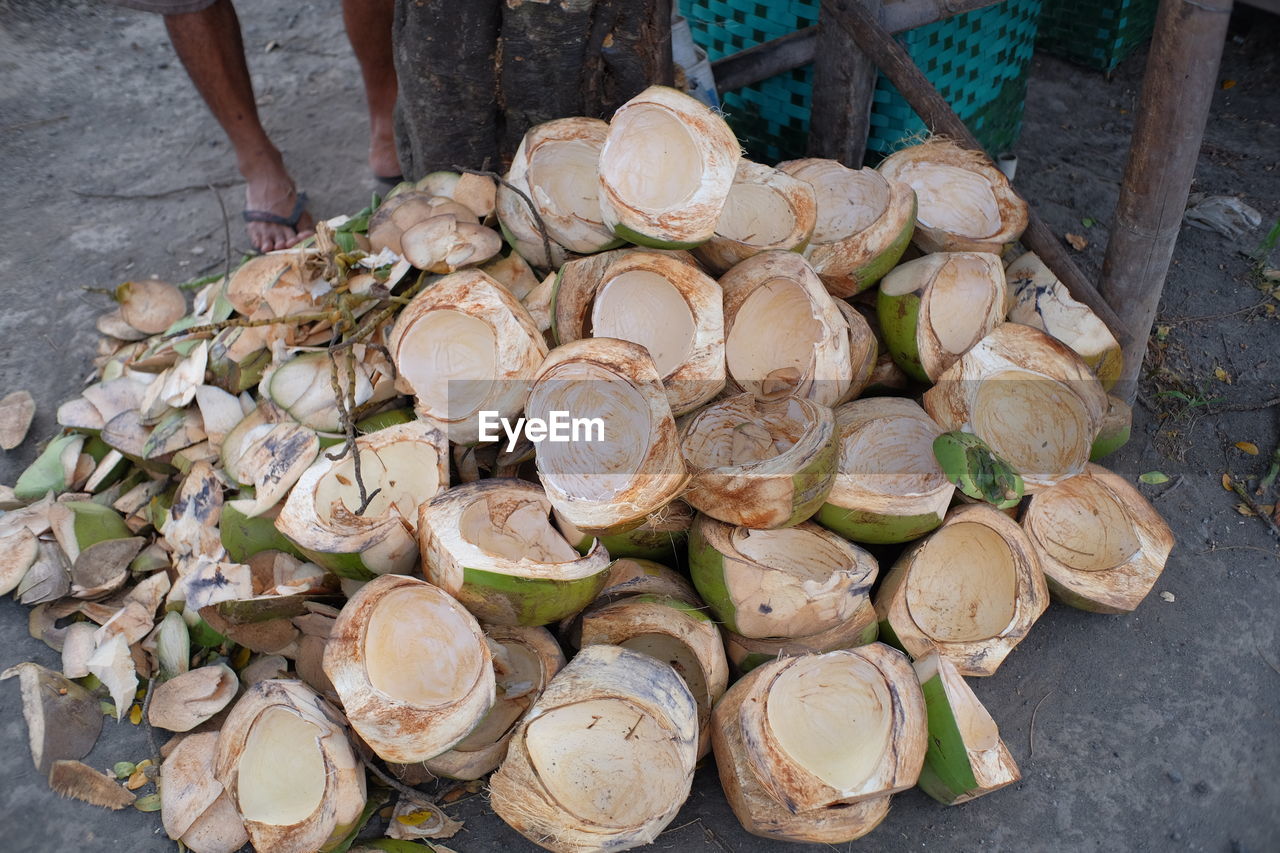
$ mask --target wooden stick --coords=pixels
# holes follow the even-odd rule
[[[718,91],[722,93],[747,86],[814,62],[817,49],[817,26],[802,29],[722,58],[711,64]],[[960,14],[993,5],[1001,0],[884,0],[882,23],[890,33],[903,32]]]
[[[962,146],[981,151],[983,147],[916,65],[906,51],[867,11],[857,0],[823,0],[822,11],[838,22],[895,86],[932,132],[948,136]],[[1071,259],[1057,237],[1033,210],[1029,210],[1029,224],[1021,241],[1039,256],[1075,299],[1088,305],[1125,345],[1128,329],[1116,313]]]
[[[1124,368],[1114,393],[1133,401],[1148,340],[1182,220],[1213,95],[1232,5],[1231,0],[1161,0],[1146,68],[1132,140],[1103,267],[1100,288],[1104,297],[1119,309],[1128,338],[1123,347]]]
[[[825,14],[820,14],[817,30],[808,150],[809,156],[836,160],[851,168],[861,168],[868,137],[877,73],[875,64],[853,41],[842,27]],[[867,14],[878,20],[881,16],[881,0],[857,0],[865,9]]]

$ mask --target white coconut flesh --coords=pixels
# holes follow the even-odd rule
[[[280,826],[294,825],[309,818],[321,805],[327,777],[325,760],[320,742],[323,731],[287,708],[269,706],[253,723],[237,766],[237,800],[244,820]]]
[[[400,441],[377,450],[360,448],[361,475],[371,499],[363,515],[367,518],[381,518],[394,511],[411,526],[416,526],[418,507],[440,491],[440,466],[433,450],[413,441]],[[315,491],[315,510],[323,521],[343,512],[353,514],[361,507],[359,486],[355,476],[354,458],[349,454],[320,478]]]
[[[648,348],[659,375],[666,378],[689,358],[695,335],[695,320],[686,299],[674,285],[659,273],[635,268],[606,280],[595,295],[591,312],[592,335],[627,340]]]
[[[999,203],[990,183],[979,173],[948,164],[917,160],[911,160],[896,168],[895,178],[908,184],[916,191],[918,205],[917,218],[922,225],[958,235],[977,239],[995,236],[1002,228]]]
[[[551,477],[562,491],[586,501],[607,501],[623,493],[632,485],[644,462],[654,432],[649,405],[642,392],[624,377],[600,365],[578,361],[564,363],[543,379],[531,395],[527,409],[532,412],[571,412],[574,417],[601,418],[604,439],[541,443],[538,451],[539,470],[543,477]]]
[[[516,725],[547,680],[543,662],[532,649],[522,643],[506,642],[500,644],[505,649],[504,672],[498,676],[495,705],[470,734],[453,749],[458,752],[473,752],[485,749],[499,741]]]
[[[480,409],[488,396],[497,367],[498,343],[494,329],[482,320],[452,308],[429,311],[405,331],[399,343],[397,363],[405,380],[411,385],[423,409],[436,414],[448,413],[448,419],[454,421],[468,419]]]
[[[790,400],[782,411],[760,412],[738,406],[709,408],[692,423],[683,441],[682,450],[690,464],[696,468],[719,468],[747,466],[780,456],[793,448],[811,422],[800,403]]]
[[[837,570],[855,568],[849,565],[847,552],[837,544],[804,529],[788,528],[776,530],[752,530],[745,528],[735,528],[733,540],[735,548],[739,554],[768,571],[782,572],[794,579],[800,587],[825,586]]]
[[[887,417],[877,419],[843,436],[840,452],[841,474],[846,487],[887,494],[909,496],[929,494],[944,486],[947,481],[933,453],[932,444],[939,430],[916,417]]]
[[[1042,547],[1053,559],[1074,570],[1088,572],[1106,571],[1127,563],[1139,552],[1141,546],[1129,514],[1110,491],[1089,477],[1071,478],[1036,499],[1036,536]]]
[[[672,792],[687,785],[687,770],[679,743],[647,711],[624,699],[597,698],[585,700],[551,709],[530,722],[523,741],[533,769],[553,803],[582,821],[611,829],[628,829],[644,824],[671,808]]]
[[[463,510],[459,518],[458,531],[465,540],[491,557],[499,560],[528,561],[535,563],[569,563],[582,559],[580,555],[552,524],[545,505],[535,500],[520,501],[501,519],[494,518],[488,502],[481,500],[472,503]]]
[[[816,346],[826,335],[808,294],[800,284],[784,278],[772,278],[756,288],[746,299],[738,310],[725,344],[727,370],[739,382],[760,382],[765,399],[788,396],[813,370]],[[761,341],[768,341],[770,345],[762,346]]]
[[[817,201],[818,216],[813,238],[813,243],[829,243],[838,241],[865,230],[875,223],[889,207],[890,191],[888,182],[879,174],[865,170],[842,169],[838,172],[823,170],[822,175],[812,174],[812,170],[802,171],[796,176],[810,181],[814,188]]]
[[[1051,475],[1074,470],[1087,456],[1087,451],[1094,438],[1089,426],[1091,422],[1083,401],[1062,384],[1028,371],[1012,369],[1002,371],[983,380],[975,392],[970,416],[973,430],[1024,476]]]
[[[599,201],[597,167],[601,143],[577,139],[573,140],[550,140],[538,146],[530,159],[527,176],[537,204],[554,215],[565,217],[575,217],[585,223],[603,228]]]
[[[427,586],[406,586],[389,592],[383,596],[369,618],[363,639],[366,672],[374,689],[395,700],[420,708],[429,708],[450,703],[467,694],[480,680],[487,663],[475,639],[473,627],[457,608],[441,605],[439,591]]]
[[[1013,620],[1016,608],[1017,580],[1014,554],[1003,538],[991,528],[977,522],[961,522],[943,526],[931,537],[917,554],[906,581],[906,602],[912,619],[924,634],[940,642],[962,643],[986,640],[1000,635]]]
[[[795,762],[829,786],[839,791],[857,790],[876,772],[891,741],[893,722],[893,698],[880,670],[865,660],[849,655],[805,657],[787,668],[769,684],[765,707],[767,725],[783,751]]]
[[[938,267],[923,265],[911,268],[921,271],[936,270],[927,294],[929,327],[940,345],[948,354],[961,355],[976,344],[986,331],[987,315],[985,308],[992,298],[991,269],[981,256],[970,253],[954,253]],[[888,296],[901,296],[915,291],[920,285],[918,278],[910,275],[888,276],[881,284],[882,291]]]
[[[691,693],[700,704],[708,703],[710,699],[706,676],[701,663],[697,656],[689,646],[674,636],[658,633],[643,633],[618,643],[621,647],[645,654],[670,665],[685,682]]]
[[[648,213],[659,213],[679,207],[690,200],[701,186],[704,169],[703,161],[697,140],[682,120],[664,107],[653,104],[631,104],[613,121],[610,135],[618,140],[599,161],[599,176],[625,204]]]
[[[796,226],[795,212],[784,196],[776,189],[765,184],[749,182],[735,182],[731,188],[716,227],[717,234],[728,239],[755,246],[773,246],[781,243],[791,236]]]

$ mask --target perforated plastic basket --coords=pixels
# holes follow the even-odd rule
[[[1038,39],[1039,45],[1050,53],[1083,65],[1108,72],[1148,39],[1153,32],[1158,0],[1043,0]]]
[[[1003,3],[941,21],[898,35],[899,41],[987,149],[993,153],[1010,148],[1020,132],[1028,66],[1033,51],[1041,0],[1009,0]],[[808,135],[813,72],[809,65],[722,96],[725,115],[752,158],[767,162],[804,156]],[[819,0],[680,0],[680,13],[688,19],[695,40],[714,60],[817,23]],[[905,141],[925,131],[925,126],[895,88],[881,75],[875,91],[868,150],[883,155],[899,148]]]

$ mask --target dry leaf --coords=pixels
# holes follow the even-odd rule
[[[22,443],[26,436],[35,412],[35,403],[30,393],[24,390],[11,393],[0,400],[0,447],[6,451],[15,449]]]
[[[1081,235],[1070,233],[1065,234],[1066,241],[1077,251],[1083,251],[1089,244],[1088,239]]]
[[[1230,385],[1232,381],[1230,374],[1226,370],[1219,366],[1214,368],[1213,373],[1217,380]]]
[[[135,795],[105,775],[79,761],[69,760],[61,760],[53,763],[49,776],[50,787],[60,795],[81,800],[90,804],[114,810],[122,809],[134,803]]]
[[[88,663],[96,647],[95,636],[97,630],[91,622],[76,622],[68,626],[63,636],[62,659],[63,674],[69,678],[79,678],[89,675]]]
[[[1259,449],[1255,443],[1244,441],[1236,442],[1234,446],[1246,454],[1254,456],[1259,455]]]
[[[1230,475],[1224,472],[1221,476],[1221,484],[1223,489],[1227,491],[1233,491],[1232,481]]]
[[[1255,517],[1256,513],[1249,506],[1244,503],[1237,503],[1235,509],[1241,515],[1247,517]]]

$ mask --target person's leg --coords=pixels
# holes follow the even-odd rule
[[[343,0],[343,15],[348,37],[362,73],[370,117],[371,131],[369,163],[375,175],[385,177],[399,175],[401,171],[396,153],[392,115],[397,93],[397,81],[392,52],[392,28],[394,12],[394,0]]]
[[[246,63],[239,22],[230,0],[218,0],[201,11],[164,16],[172,45],[196,88],[227,135],[235,151],[239,170],[246,180],[246,208],[289,216],[297,201],[296,188],[285,167],[281,154],[268,137],[258,117],[253,89]],[[313,232],[313,220],[305,212],[295,230],[281,224],[250,222],[247,227],[251,241],[261,251],[287,248]]]

